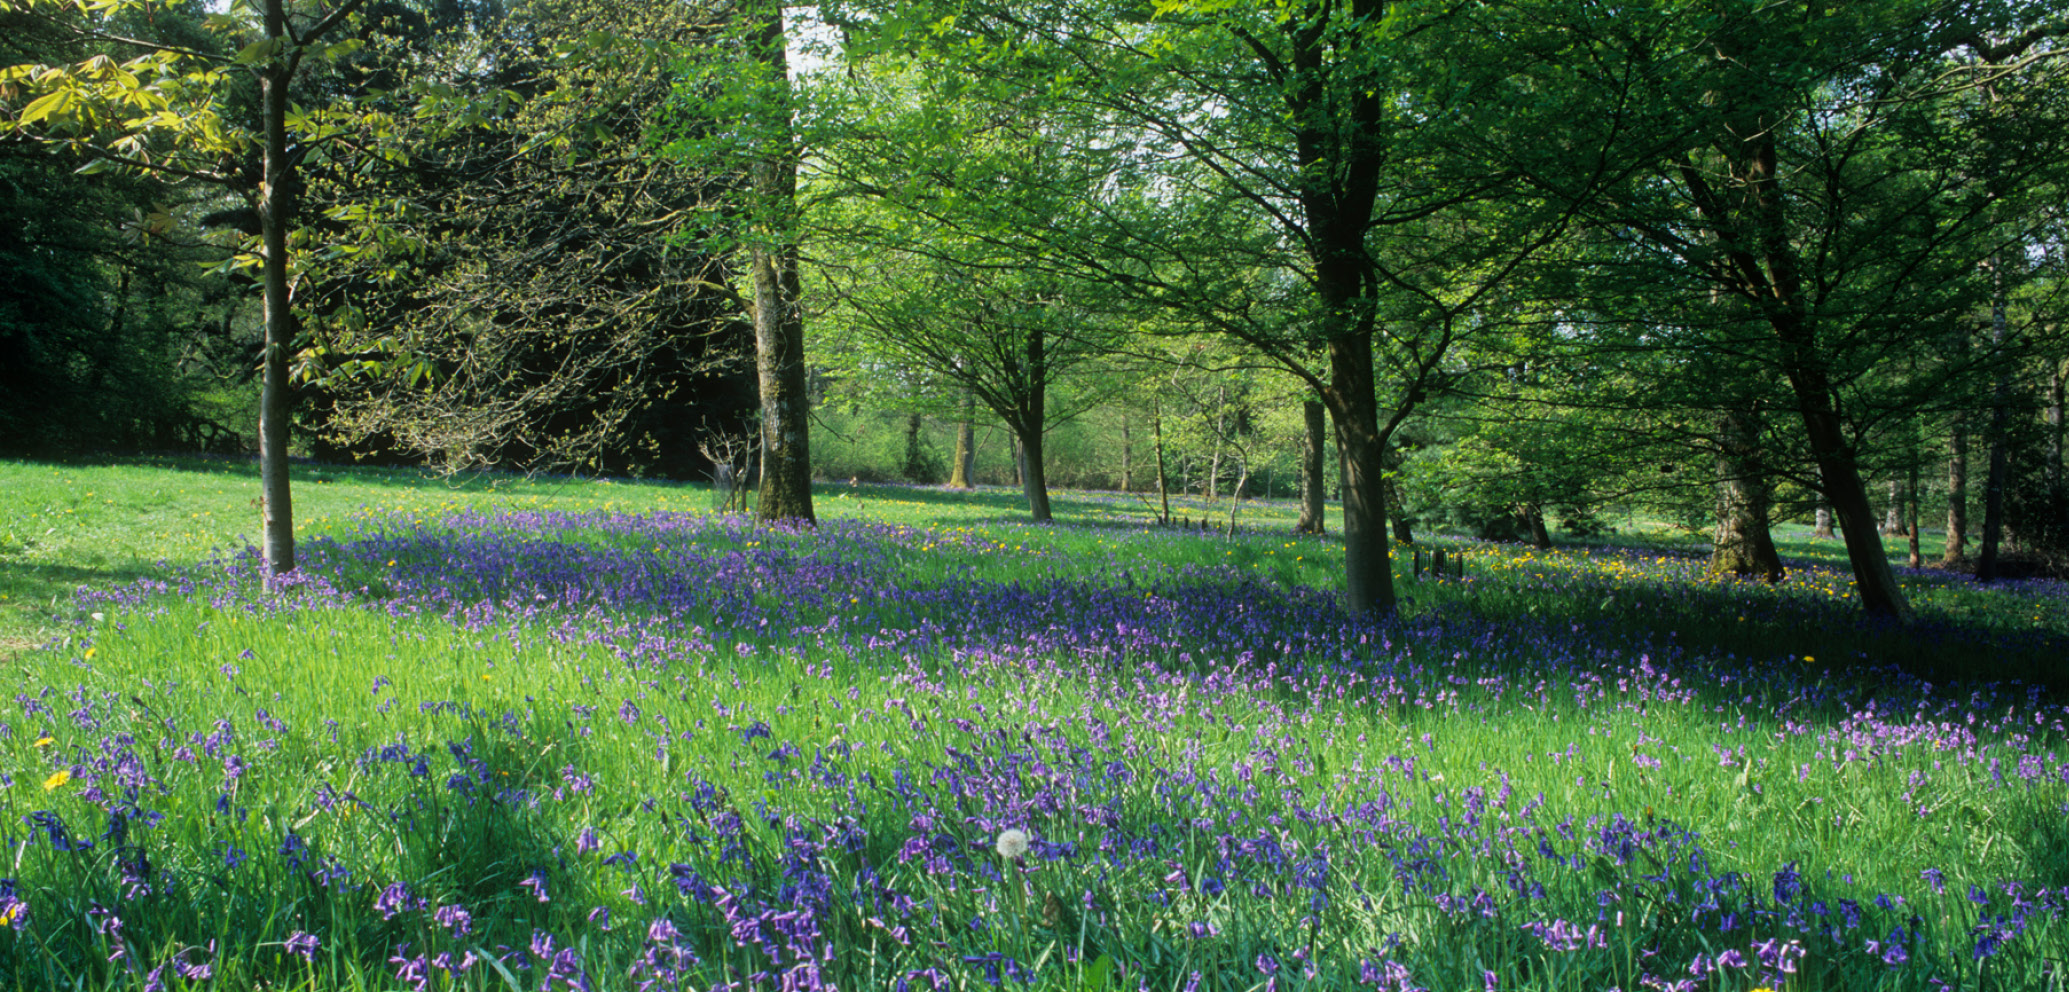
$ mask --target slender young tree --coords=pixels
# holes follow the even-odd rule
[[[740,7],[752,56],[760,66],[759,98],[755,103],[758,147],[750,169],[755,201],[749,255],[756,362],[761,402],[761,479],[756,513],[761,520],[814,522],[809,436],[810,398],[807,382],[799,253],[798,172],[801,151],[792,124],[793,103],[784,8],[780,0],[745,0]]]
[[[0,70],[0,82],[27,96],[9,123],[9,129],[86,156],[88,170],[144,170],[225,187],[243,197],[258,220],[257,276],[263,293],[264,326],[259,423],[262,553],[270,574],[286,573],[296,564],[289,458],[291,410],[290,364],[296,336],[289,236],[296,225],[296,174],[303,157],[326,144],[321,115],[291,114],[290,88],[306,67],[349,52],[357,43],[326,43],[366,2],[346,0],[309,11],[279,0],[239,5],[215,24],[252,39],[232,56],[126,36],[111,29],[112,18],[123,12],[148,10],[148,0],[6,0],[10,10],[37,16],[97,41],[130,48],[138,54],[119,64],[103,57],[64,67],[22,65]],[[258,85],[258,121],[241,121],[221,115],[230,90],[244,81]],[[261,149],[256,183],[238,168],[246,146]]]

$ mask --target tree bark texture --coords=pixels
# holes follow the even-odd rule
[[[1022,387],[1012,390],[1018,404],[1010,420],[1017,439],[1019,473],[1031,519],[1039,524],[1052,520],[1049,496],[1046,486],[1043,445],[1046,426],[1046,387],[1048,367],[1045,335],[1038,326],[1027,331],[1022,353],[1016,356],[1009,354],[1003,364],[1006,374],[1020,383]]]
[[[292,67],[284,55],[260,71],[264,139],[263,180],[256,206],[262,228],[264,333],[259,431],[263,557],[270,575],[293,571],[296,562],[288,452],[290,437],[289,355],[295,330],[289,295],[287,240],[292,211],[290,165],[286,132]],[[286,37],[287,26],[283,0],[266,0],[264,29],[269,40]]]
[[[1546,526],[1542,507],[1534,502],[1524,506],[1523,514],[1530,533],[1533,545],[1539,549],[1550,549],[1553,545]]]
[[[752,266],[754,290],[757,370],[761,404],[762,462],[757,514],[761,520],[814,522],[808,435],[809,400],[805,369],[801,313],[798,307],[799,277],[795,250],[758,247],[753,251]]]
[[[1341,480],[1347,605],[1354,612],[1394,613],[1396,597],[1392,582],[1384,495],[1385,443],[1379,432],[1372,355],[1372,332],[1368,329],[1329,337],[1330,386],[1325,395],[1335,422]]]
[[[1300,466],[1301,504],[1300,516],[1293,530],[1300,534],[1320,535],[1326,531],[1325,480],[1323,474],[1326,443],[1326,408],[1319,399],[1310,398],[1303,401],[1304,429]]]
[[[1958,411],[1953,418],[1947,466],[1947,521],[1942,564],[1951,566],[1960,560],[1967,552],[1968,515],[1967,510],[1968,436],[1964,416]]]
[[[2001,269],[2002,253],[1990,260],[1994,285],[1991,316],[1991,344],[1999,369],[1994,382],[1988,446],[1988,465],[1985,483],[1983,533],[1977,559],[1976,578],[1980,583],[1996,580],[2004,528],[2005,494],[2009,472],[2009,435],[2011,372],[2003,356],[2008,340],[2008,324]]]
[[[1020,444],[1023,488],[1031,518],[1038,523],[1050,522],[1052,518],[1049,495],[1046,486],[1043,445],[1045,440],[1037,427],[1020,436]]]
[[[764,521],[815,522],[809,446],[809,394],[806,374],[798,251],[795,244],[798,150],[790,130],[789,75],[782,5],[764,0],[752,6],[758,50],[774,99],[764,122],[771,145],[751,169],[765,236],[751,251],[756,356],[761,405],[762,467],[757,516]]]
[[[1716,464],[1718,475],[1717,523],[1708,570],[1714,575],[1759,576],[1769,582],[1779,582],[1785,574],[1770,533],[1770,500],[1765,467],[1759,448],[1760,426],[1758,412],[1749,411],[1727,411],[1720,419]]]
[[[1382,283],[1366,239],[1377,212],[1384,171],[1394,163],[1382,137],[1392,125],[1390,100],[1374,89],[1331,92],[1324,67],[1345,53],[1332,49],[1328,20],[1341,15],[1350,24],[1377,23],[1387,10],[1385,0],[1350,0],[1341,4],[1308,4],[1305,16],[1281,19],[1287,58],[1271,71],[1284,73],[1283,93],[1299,174],[1298,198],[1303,240],[1314,268],[1310,278],[1318,306],[1316,336],[1325,346],[1328,363],[1326,381],[1315,382],[1334,422],[1339,453],[1347,606],[1354,613],[1392,614],[1396,608],[1386,527],[1385,454],[1387,435],[1404,410],[1399,410],[1383,432],[1378,412],[1374,360],[1376,295]],[[1349,45],[1365,36],[1360,28],[1343,33]],[[1310,351],[1288,367],[1304,368]]]
[[[1805,424],[1821,480],[1847,548],[1861,602],[1867,613],[1885,616],[1902,616],[1909,609],[1882,543],[1858,468],[1858,458],[1845,434],[1843,424],[1831,401],[1831,386],[1821,364],[1811,360],[1797,348],[1798,353],[1788,370]]]
[[[974,489],[974,461],[975,393],[966,388],[956,439],[956,445],[949,483],[950,488]]]

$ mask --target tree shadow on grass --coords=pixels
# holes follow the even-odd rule
[[[566,852],[577,844],[569,825],[547,815],[533,797],[558,784],[527,727],[462,717],[449,753],[382,746],[376,756],[302,771],[323,783],[310,806],[279,807],[277,792],[246,798],[233,785],[212,807],[166,793],[146,793],[106,813],[54,801],[8,835],[16,849],[6,882],[33,901],[33,910],[15,924],[23,939],[0,941],[0,985],[18,989],[122,988],[135,973],[170,963],[211,966],[219,987],[284,988],[318,978],[313,987],[357,987],[363,977],[396,972],[397,959],[447,952],[452,959],[486,948],[517,948],[516,965],[537,929],[562,936],[587,930],[581,914],[596,897]],[[306,963],[288,941],[295,933],[314,935],[313,954]],[[166,758],[140,749],[126,758],[145,768]],[[462,908],[464,917],[433,918],[438,906]],[[362,801],[353,788],[380,798]]]

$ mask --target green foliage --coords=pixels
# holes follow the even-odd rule
[[[744,432],[752,403],[751,328],[734,282],[742,265],[716,245],[745,189],[741,173],[688,166],[653,151],[660,134],[685,127],[712,129],[718,119],[679,102],[684,65],[717,59],[713,12],[693,5],[555,2],[513,6],[504,14],[388,42],[374,50],[375,64],[408,80],[419,101],[415,115],[396,127],[411,165],[374,174],[332,169],[315,176],[310,195],[338,240],[334,262],[306,294],[311,344],[304,369],[316,389],[325,453],[337,457],[427,458],[450,468],[495,466],[705,478],[712,451]],[[508,94],[498,102],[467,94]]]

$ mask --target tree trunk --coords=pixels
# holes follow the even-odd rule
[[[1757,99],[1769,83],[1736,57],[1742,45],[1756,43],[1762,26],[1750,17],[1730,17],[1710,38],[1731,79],[1718,94],[1728,125],[1718,131],[1712,146],[1726,161],[1732,186],[1720,191],[1689,156],[1679,162],[1679,176],[1705,222],[1718,232],[1722,256],[1733,287],[1765,320],[1780,346],[1779,365],[1797,402],[1824,491],[1841,528],[1863,609],[1877,616],[1902,616],[1909,609],[1875,527],[1874,517],[1859,470],[1857,454],[1849,442],[1814,317],[1807,306],[1800,263],[1784,200],[1777,128]]]
[[[751,171],[756,197],[769,240],[753,245],[750,261],[762,436],[762,466],[757,515],[761,520],[815,522],[809,451],[809,398],[805,362],[800,278],[795,237],[798,150],[790,128],[789,74],[782,6],[769,0],[754,4],[758,50],[775,105],[766,112],[765,123],[774,137],[772,147],[754,163]]]
[[[1226,442],[1227,426],[1227,416],[1226,387],[1222,386],[1218,392],[1214,442],[1204,489],[1204,496],[1210,501],[1217,500],[1222,461]]]
[[[1553,545],[1546,526],[1541,506],[1535,503],[1525,505],[1523,513],[1534,546],[1539,549],[1550,549]]]
[[[1947,522],[1942,564],[1951,567],[1966,554],[1968,517],[1967,512],[1968,439],[1964,415],[1958,411],[1953,416],[1947,467]]]
[[[1900,482],[1892,478],[1889,483],[1889,498],[1884,521],[1881,531],[1886,535],[1903,535],[1903,518],[1902,511],[1904,503],[1903,491]]]
[[[1384,495],[1385,439],[1379,434],[1372,354],[1372,331],[1363,329],[1329,337],[1330,385],[1325,397],[1335,421],[1339,457],[1345,555],[1346,594],[1351,612],[1390,615],[1396,610],[1396,598],[1392,583]]]
[[[1847,441],[1839,416],[1825,403],[1818,402],[1818,397],[1829,397],[1829,385],[1823,382],[1821,369],[1814,374],[1804,374],[1805,386],[1797,388],[1812,448],[1826,492],[1846,547],[1863,607],[1869,613],[1882,616],[1902,616],[1909,609],[1873,522],[1874,517],[1858,472],[1857,457]]]
[[[973,391],[965,390],[963,408],[957,432],[956,446],[949,487],[967,489],[974,489],[974,447],[975,395]]]
[[[1249,460],[1238,455],[1239,465],[1239,475],[1233,486],[1230,508],[1224,533],[1225,539],[1232,540],[1236,529],[1238,510],[1244,500],[1245,492],[1250,475]]]
[[[1388,508],[1388,517],[1394,541],[1401,544],[1414,544],[1411,523],[1404,511],[1404,505],[1398,480],[1402,462],[1402,456],[1397,448],[1389,446],[1386,459],[1387,473],[1384,484],[1384,494]]]
[[[1024,493],[1032,520],[1038,523],[1046,523],[1052,520],[1050,501],[1046,486],[1043,446],[1043,439],[1040,429],[1036,427],[1020,437],[1021,461]]]
[[[1913,456],[1910,460],[1907,513],[1908,558],[1907,565],[1915,569],[1924,567],[1921,545],[1919,501],[1920,479],[1919,461],[1914,447]]]
[[[2004,352],[2008,341],[2008,325],[2001,267],[2002,253],[1991,259],[1993,286],[1991,318],[1992,358],[1999,365],[1993,389],[1982,542],[1977,557],[1976,578],[1980,583],[1996,580],[2004,524],[2005,496],[2009,466],[2010,369]]]
[[[905,459],[903,473],[908,480],[915,483],[925,483],[930,481],[924,463],[921,435],[923,420],[921,413],[909,413],[906,434]]]
[[[256,204],[263,244],[263,274],[264,342],[259,432],[263,555],[268,572],[275,575],[292,571],[296,563],[288,453],[290,434],[289,356],[295,329],[290,303],[288,273],[288,228],[292,221],[291,170],[286,135],[291,68],[286,56],[280,56],[260,72],[264,136],[263,183]],[[268,0],[265,10],[265,37],[279,40],[288,34],[283,0]]]
[[[1833,522],[1833,516],[1828,502],[1821,497],[1814,511],[1814,523],[1813,538],[1829,539],[1836,537],[1836,533]]]
[[[1385,497],[1390,508],[1388,516],[1394,541],[1406,545],[1414,543],[1411,523],[1403,510],[1399,487],[1394,479],[1390,477],[1385,482]]]
[[[1007,370],[1024,385],[1019,391],[1020,404],[1013,423],[1018,441],[1020,475],[1029,511],[1034,522],[1047,523],[1052,519],[1049,496],[1047,492],[1043,449],[1046,411],[1047,358],[1044,333],[1038,328],[1029,330],[1024,349],[1024,376],[1017,374],[1014,363],[1007,363]]]
[[[1155,400],[1153,408],[1153,434],[1158,496],[1159,494],[1161,518],[1159,522],[1168,525],[1172,519],[1171,510],[1164,435],[1162,427],[1161,402],[1160,397]]]
[[[1771,488],[1760,444],[1765,420],[1757,405],[1750,408],[1724,411],[1720,416],[1716,465],[1718,475],[1717,512],[1718,518],[1708,570],[1712,576],[1758,576],[1770,583],[1780,582],[1786,574],[1771,536]],[[1816,534],[1832,538],[1830,511],[1822,498],[1816,508]]]
[[[1122,449],[1120,483],[1120,490],[1124,493],[1131,492],[1133,488],[1132,467],[1132,436],[1128,417],[1124,411],[1121,425]]]
[[[1320,400],[1311,397],[1302,401],[1305,426],[1300,464],[1301,510],[1299,519],[1294,528],[1295,533],[1317,535],[1323,534],[1326,529],[1325,481],[1323,473],[1326,438],[1326,408]]]
[[[1708,570],[1713,575],[1759,576],[1771,583],[1783,579],[1784,570],[1770,535],[1770,504],[1764,461],[1759,450],[1760,414],[1754,410],[1728,411],[1720,418],[1716,464],[1718,474],[1717,523]]]

